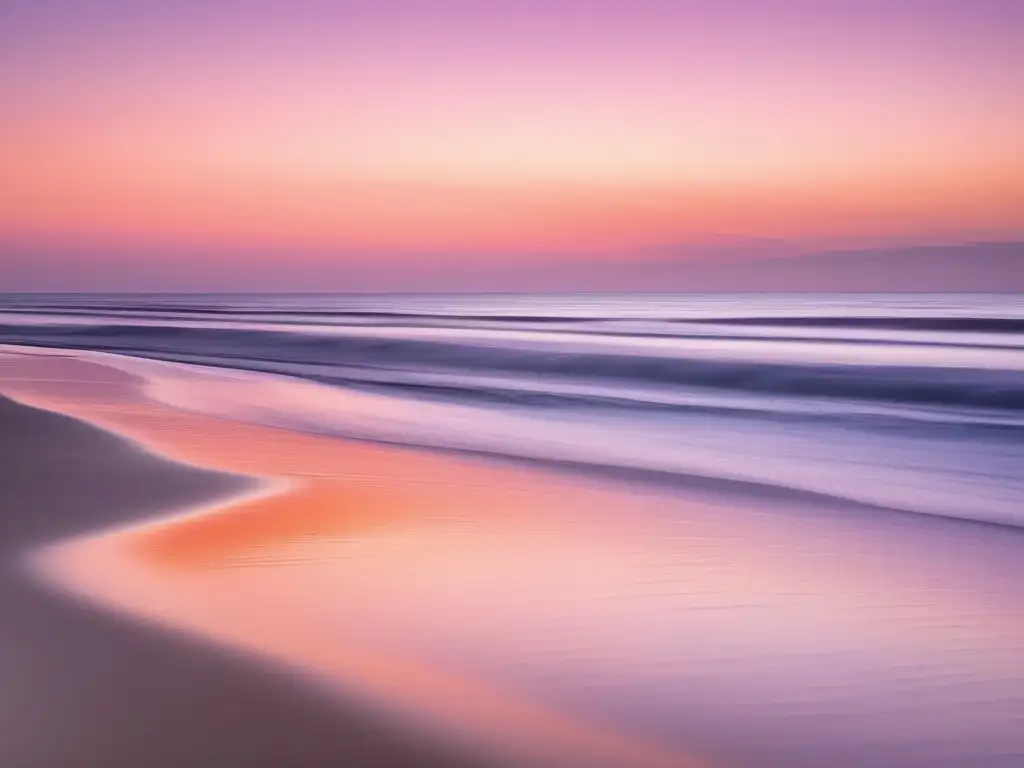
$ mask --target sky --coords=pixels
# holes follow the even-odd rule
[[[93,290],[122,281],[126,273],[197,290],[211,282],[300,273],[315,288],[319,276],[376,275],[407,268],[448,278],[466,269],[500,274],[630,260],[731,258],[745,249],[756,258],[835,248],[1024,239],[1024,166],[1019,149],[1024,125],[1024,4],[1015,0],[540,0],[2,0],[0,21],[0,270],[38,286],[63,275]]]

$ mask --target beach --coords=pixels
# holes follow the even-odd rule
[[[22,504],[45,505],[40,488],[60,489],[50,508],[78,510],[81,497],[104,509],[115,502],[101,488],[127,486],[132,522],[107,518],[95,523],[101,530],[112,525],[119,532],[58,547],[40,559],[42,569],[61,587],[173,629],[190,629],[228,646],[287,659],[299,668],[333,669],[359,683],[400,689],[408,685],[418,707],[455,708],[449,718],[475,711],[484,732],[496,727],[486,721],[508,719],[549,738],[551,743],[527,747],[509,742],[505,749],[560,763],[558,740],[565,740],[591,764],[684,765],[689,763],[647,746],[619,740],[449,676],[380,657],[364,648],[350,649],[351,660],[317,642],[313,630],[298,623],[318,616],[298,617],[295,633],[280,632],[281,614],[237,610],[239,597],[270,606],[273,593],[259,592],[260,582],[228,588],[224,604],[211,595],[208,570],[232,565],[252,547],[371,530],[403,517],[410,484],[443,489],[454,480],[439,478],[436,460],[424,456],[411,460],[396,451],[349,446],[344,457],[353,469],[339,471],[337,448],[318,445],[315,438],[195,417],[145,401],[137,381],[114,370],[69,359],[10,355],[4,361],[2,386],[24,403],[69,414],[106,428],[164,456],[223,471],[304,479],[297,488],[252,494],[253,480],[160,462],[145,451],[51,414],[8,404],[8,423],[19,417],[43,447],[39,457],[12,447],[9,453],[34,466],[46,459],[46,450],[105,456],[93,444],[67,444],[77,430],[93,441],[111,443],[119,452],[109,459],[116,470],[76,488],[59,481],[25,483]],[[430,747],[414,750],[373,718],[349,724],[347,713],[326,707],[311,693],[304,702],[290,670],[250,677],[239,659],[217,653],[212,663],[237,667],[241,682],[197,671],[195,685],[186,685],[188,669],[173,669],[170,701],[159,686],[167,661],[159,648],[151,652],[157,681],[133,684],[115,705],[136,713],[144,722],[126,725],[119,710],[84,703],[69,714],[73,726],[97,742],[95,758],[69,740],[61,748],[75,753],[53,756],[53,765],[99,765],[108,760],[149,761],[158,739],[158,759],[170,764],[278,765],[283,760],[299,765],[335,764],[340,758],[353,765],[457,765],[469,759],[455,750],[437,759]],[[125,673],[117,643],[100,648],[114,677]],[[133,462],[148,462],[151,475],[169,474],[168,492],[137,471]],[[21,746],[27,766],[47,757],[39,742]],[[107,696],[112,681],[105,675],[80,694]],[[206,514],[162,517],[161,512],[198,505],[209,507]],[[164,568],[187,577],[172,585],[178,593],[167,598]],[[53,732],[46,721],[34,724],[41,740],[54,745]],[[95,671],[93,664],[72,654],[68,665]],[[182,694],[182,711],[175,717],[173,694]],[[486,765],[489,761],[477,751],[469,764]],[[148,567],[157,573],[148,592],[145,585]],[[222,699],[200,707],[210,690]],[[194,649],[172,634],[185,656]],[[151,698],[140,692],[138,685],[155,685]],[[80,719],[79,712],[91,711],[99,722]],[[57,435],[39,435],[53,421]],[[241,500],[217,504],[233,491]],[[59,534],[81,534],[81,526],[75,526]],[[452,696],[450,704],[432,700],[437,696]],[[376,488],[382,479],[402,484]],[[336,474],[348,487],[334,487]],[[269,690],[246,690],[263,683]]]
[[[0,396],[0,475],[3,479],[0,620],[0,763],[11,768],[109,768],[127,766],[336,766],[341,756],[348,764],[374,766],[461,765],[460,757],[421,739],[412,739],[284,674],[166,628],[159,629],[55,589],[24,569],[24,556],[40,546],[71,537],[123,525],[236,493],[250,485],[247,480],[168,462],[95,427],[56,413],[30,408]],[[73,387],[84,395],[100,383],[79,378]],[[11,357],[0,358],[5,377],[11,373]]]
[[[373,1],[0,0],[0,685],[0,768],[1024,768],[1024,164],[1021,159],[1024,0],[703,0]]]
[[[30,434],[29,442],[4,440],[17,503],[53,513],[52,523],[6,522],[26,529],[5,555],[14,597],[4,597],[26,638],[7,643],[6,664],[22,671],[25,688],[11,692],[3,748],[25,766],[162,765],[358,765],[747,766],[1013,766],[1020,760],[1024,686],[1019,654],[1024,633],[1017,593],[1021,539],[1018,529],[801,498],[763,499],[730,491],[649,487],[464,456],[355,441],[206,415],[168,405],[143,378],[79,355],[10,348],[0,362],[0,391],[21,405],[4,404],[4,434]],[[48,674],[34,673],[26,649],[35,652]]]

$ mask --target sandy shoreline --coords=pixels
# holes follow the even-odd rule
[[[285,763],[303,766],[334,766],[340,754],[358,764],[385,766],[451,765],[458,761],[432,745],[424,746],[363,714],[347,710],[298,681],[174,633],[159,630],[55,592],[20,568],[20,555],[34,547],[239,491],[236,479],[175,465],[142,453],[112,435],[66,417],[32,409],[0,397],[0,476],[4,477],[0,603],[0,670],[4,682],[0,700],[0,763],[10,768],[111,768],[121,766],[278,766]]]
[[[977,523],[736,494],[669,493],[412,449],[357,442],[199,415],[149,398],[169,394],[164,384],[145,390],[139,377],[70,356],[28,353],[0,364],[0,389],[24,403],[73,416],[135,442],[121,449],[182,471],[205,473],[155,456],[221,473],[249,494],[204,507],[135,507],[133,520],[86,526],[41,541],[32,562],[43,580],[111,613],[161,627],[157,634],[211,643],[237,664],[294,685],[341,722],[373,722],[383,744],[449,744],[471,764],[592,767],[695,764],[791,768],[815,768],[819,765],[1006,768],[1024,753],[1024,673],[1019,663],[1024,634],[1019,595],[1020,531]],[[382,764],[455,765],[455,761],[430,746]],[[258,381],[243,396],[261,397]],[[193,386],[218,386],[215,375]]]
[[[502,753],[530,764],[568,764],[582,758],[589,765],[691,765],[688,758],[597,730],[469,680],[373,649],[372,643],[341,648],[317,641],[315,624],[300,626],[311,617],[288,617],[298,625],[294,632],[280,632],[283,613],[240,605],[237,587],[220,594],[204,579],[210,571],[243,564],[252,547],[307,538],[360,535],[415,514],[414,507],[424,503],[436,508],[479,497],[487,488],[504,486],[510,495],[489,512],[510,514],[548,494],[525,486],[520,499],[508,484],[518,473],[473,466],[480,476],[466,479],[461,463],[420,453],[357,445],[250,425],[225,422],[176,411],[146,399],[133,376],[67,357],[8,356],[0,374],[0,388],[26,404],[73,416],[136,442],[143,452],[121,445],[121,453],[143,456],[156,466],[162,457],[229,474],[220,475],[163,463],[184,477],[186,488],[194,476],[210,476],[216,492],[132,507],[134,521],[104,520],[97,530],[53,530],[58,541],[34,556],[34,568],[51,582],[88,600],[232,647],[272,658],[305,672],[324,673],[345,681],[366,701],[394,704],[414,726],[472,720],[455,741],[500,746]],[[274,747],[280,757],[292,748],[299,756],[295,766],[320,765],[302,752],[342,755],[350,765],[454,765],[465,759],[413,749],[381,725],[378,733],[360,723],[354,729],[374,743],[359,744],[336,733],[333,745],[300,735]],[[124,476],[108,478],[111,486],[126,481],[151,500],[161,499],[160,489],[143,482],[132,484],[130,466]],[[33,422],[67,419],[8,405]],[[233,491],[237,497],[194,510],[194,504]],[[233,765],[260,765],[257,757],[232,756]],[[482,765],[490,761],[478,748],[467,761]],[[349,717],[343,710],[318,712],[322,719]],[[108,503],[90,486],[77,492]],[[292,718],[313,729],[317,719],[305,716]],[[35,503],[34,490],[28,489],[24,503]],[[258,754],[266,750],[248,743],[246,749]],[[255,593],[256,603],[265,603],[268,595]],[[539,742],[521,743],[527,732]],[[272,737],[273,727],[265,724],[260,729]],[[243,477],[263,478],[262,487]]]

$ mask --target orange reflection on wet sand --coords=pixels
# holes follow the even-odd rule
[[[383,712],[398,713],[414,726],[446,730],[463,741],[533,765],[586,765],[684,766],[697,764],[688,756],[586,723],[454,671],[420,661],[406,650],[375,638],[357,615],[348,616],[349,632],[330,632],[337,611],[329,590],[304,588],[294,578],[296,569],[276,567],[301,561],[274,558],[261,569],[260,554],[277,547],[319,540],[355,539],[390,529],[414,526],[422,513],[469,503],[486,504],[488,515],[522,512],[522,504],[550,497],[505,470],[476,465],[470,482],[461,463],[420,453],[388,449],[192,415],[146,400],[135,378],[109,368],[77,360],[21,355],[0,359],[0,388],[24,403],[76,416],[124,435],[159,453],[203,467],[285,481],[226,503],[51,547],[36,564],[63,588],[99,602],[284,664],[321,684],[335,681]],[[510,492],[498,501],[481,492],[503,486]]]
[[[527,765],[685,765],[694,752],[731,764],[819,764],[836,755],[877,749],[883,765],[895,743],[943,763],[1017,750],[1024,677],[1019,663],[1024,621],[1017,610],[1020,532],[954,521],[814,503],[765,506],[752,497],[640,492],[475,460],[329,438],[190,414],[152,402],[132,376],[81,361],[27,356],[0,365],[0,388],[25,402],[80,416],[180,461],[269,480],[248,496],[57,546],[45,557],[44,571],[61,585],[100,602],[276,661],[434,731],[456,733]],[[288,396],[285,383],[254,395]],[[231,397],[233,382],[224,382],[219,397]]]

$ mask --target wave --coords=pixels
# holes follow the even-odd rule
[[[610,384],[691,387],[734,392],[930,406],[1024,410],[1024,371],[954,367],[761,361],[688,357],[683,354],[650,354],[646,352],[590,351],[567,344],[542,348],[500,343],[474,343],[444,340],[304,333],[295,331],[175,326],[7,326],[0,326],[0,341],[92,349],[146,357],[188,356],[205,358],[232,367],[277,370],[320,379],[337,367],[430,372],[511,374],[530,377],[550,377]]]
[[[17,307],[17,313],[28,315],[48,315],[82,317],[150,317],[157,319],[167,316],[223,317],[264,317],[287,316],[310,318],[393,320],[498,322],[533,323],[585,323],[617,321],[623,318],[607,317],[493,313],[483,314],[418,312],[412,311],[354,310],[269,308],[249,307],[196,307],[180,305],[137,304],[125,304],[114,307],[103,305],[78,305],[72,306],[37,304],[30,307]]]
[[[840,499],[882,509],[907,511],[1019,526],[1023,486],[1018,477],[1020,428],[979,429],[977,424],[926,423],[877,425],[866,420],[825,418],[796,423],[769,413],[753,414],[703,407],[648,414],[604,408],[583,412],[562,402],[556,415],[533,408],[506,408],[456,397],[453,402],[406,397],[401,390],[325,386],[291,377],[228,373],[221,368],[168,365],[119,356],[101,358],[153,382],[152,394],[174,406],[231,419],[306,432],[528,462],[633,481],[680,484],[689,488],[748,490],[762,496],[819,501]]]
[[[1018,331],[1024,322],[1024,305],[1017,299],[949,296],[830,297],[556,296],[505,297],[83,296],[41,296],[0,301],[8,318],[0,328],[0,342],[114,353],[122,364],[168,377],[151,387],[183,408],[297,430],[591,469],[604,476],[679,479],[691,486],[705,478],[816,493],[889,508],[1020,525],[1024,499],[1018,456],[1024,420],[1024,352]]]
[[[887,317],[823,316],[786,316],[782,317],[728,317],[709,319],[676,319],[672,322],[734,326],[790,327],[813,328],[851,328],[856,329],[999,333],[1024,334],[1024,318],[972,317]]]
[[[75,306],[38,304],[28,307],[17,307],[17,314],[75,317],[125,317],[163,319],[171,316],[225,318],[262,318],[285,317],[354,320],[443,321],[485,323],[566,324],[598,324],[637,320],[702,326],[843,329],[1024,334],[1024,318],[998,317],[932,317],[922,316],[900,317],[834,316],[683,317],[668,315],[664,316],[626,317],[619,316],[504,313],[467,313],[336,309],[264,308],[253,306],[220,307],[210,306],[165,305],[142,303],[137,305],[125,304],[114,307],[104,304]]]

